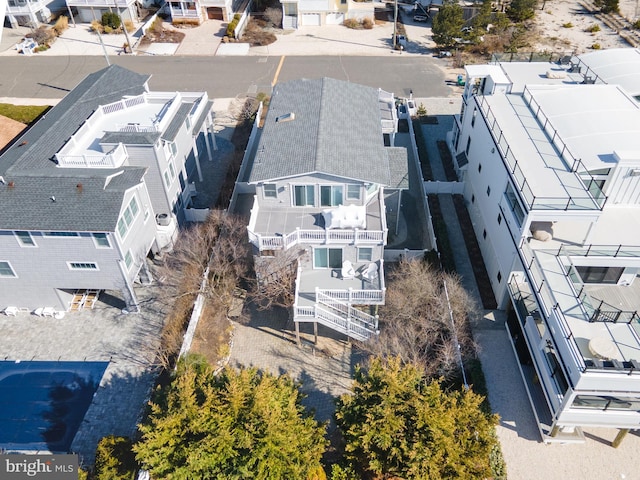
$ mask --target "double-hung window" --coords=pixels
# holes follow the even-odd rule
[[[24,247],[35,247],[37,246],[31,235],[28,231],[16,231],[14,232],[17,238],[20,245]]]
[[[0,277],[16,277],[16,275],[12,267],[8,261],[0,261]]]
[[[337,206],[343,204],[343,185],[324,185],[320,187],[321,206]]]
[[[294,206],[315,206],[315,190],[313,185],[294,185]]]
[[[118,221],[117,225],[118,233],[123,240],[128,232],[130,227],[134,221],[139,211],[139,207],[136,199],[134,195],[131,199],[129,203]]]
[[[269,184],[264,184],[263,187],[263,194],[265,198],[277,198],[277,191],[276,184],[271,183]]]
[[[369,247],[359,247],[357,250],[358,258],[358,262],[371,262],[373,257],[373,248]]]
[[[347,199],[350,200],[359,200],[360,198],[360,185],[354,184],[348,184],[347,187]]]
[[[97,248],[111,248],[111,246],[108,238],[106,233],[94,233],[92,234],[94,242]]]

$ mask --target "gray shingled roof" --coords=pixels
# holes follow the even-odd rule
[[[144,93],[149,76],[136,73],[116,65],[112,65],[88,76],[63,99],[25,133],[0,158],[0,173],[6,183],[0,185],[0,229],[5,230],[110,231],[114,229],[120,209],[124,192],[140,182],[145,170],[138,167],[124,167],[118,170],[124,172],[104,190],[105,178],[116,170],[90,169],[74,169],[58,168],[53,160],[54,156],[92,113],[100,106],[120,100],[124,96],[134,96]],[[56,198],[55,202],[49,200],[52,196]]]
[[[22,176],[12,180],[13,184],[0,185],[0,230],[71,231],[94,231],[99,232],[114,231],[123,201],[124,192],[140,183],[147,168],[141,167],[128,167],[114,170],[100,170],[96,176],[90,176],[97,171],[86,171],[84,177],[80,175],[55,177],[47,176]],[[120,171],[124,173],[113,178],[104,189],[106,177]]]
[[[390,174],[390,182],[388,186],[392,188],[403,189],[409,189],[408,157],[406,148],[402,147],[388,147],[386,149],[389,156]]]
[[[114,131],[112,132],[106,132],[100,140],[100,143],[109,144],[116,144],[121,143],[129,145],[154,145],[160,136],[160,132],[134,132]]]
[[[196,135],[199,131],[202,125],[210,112],[213,105],[213,101],[209,100],[206,105],[205,108],[198,119],[194,122],[192,130],[192,135]]]
[[[170,123],[162,134],[162,139],[169,141],[174,141],[181,127],[184,123],[189,113],[193,107],[194,103],[190,102],[191,103],[182,103],[176,112]]]
[[[0,158],[0,175],[8,176],[23,171],[30,171],[43,168],[47,169],[55,166],[51,160],[72,135],[99,106],[117,101],[127,94],[133,96],[142,94],[146,89],[145,85],[149,78],[149,75],[141,75],[116,65],[111,66],[89,75],[33,126],[7,151]]]
[[[296,80],[277,85],[271,99],[250,177],[248,182],[258,182],[318,172],[386,185],[390,184],[389,156],[384,148],[377,89],[333,79],[324,78],[311,80]],[[287,121],[275,121],[279,117],[293,112],[296,119]]]

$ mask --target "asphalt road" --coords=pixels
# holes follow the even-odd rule
[[[415,97],[445,97],[451,95],[451,88],[445,85],[443,72],[437,67],[438,58],[398,56],[392,57],[357,57],[321,56],[305,57],[299,56],[283,57],[197,57],[191,56],[147,57],[123,56],[109,58],[112,62],[141,73],[151,74],[150,86],[153,90],[166,91],[199,91],[206,90],[211,98],[227,98],[249,93],[263,92],[270,93],[272,83],[276,78],[280,82],[300,78],[315,78],[326,76],[362,84],[392,92],[399,96],[408,96],[411,89]],[[0,96],[24,98],[61,98],[87,75],[106,66],[105,58],[98,56],[34,57],[2,57],[0,68]]]

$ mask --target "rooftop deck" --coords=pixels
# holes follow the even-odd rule
[[[72,136],[64,147],[56,155],[59,165],[74,167],[86,165],[97,168],[102,167],[113,168],[122,164],[127,156],[121,154],[109,156],[102,151],[100,140],[106,132],[163,132],[168,126],[181,104],[185,102],[194,103],[191,114],[198,115],[207,104],[206,94],[196,93],[187,93],[158,92],[147,93],[99,107]]]
[[[601,205],[589,192],[576,170],[575,160],[568,163],[566,149],[559,150],[557,145],[551,142],[547,133],[523,96],[517,95],[482,96],[478,101],[485,114],[485,118],[490,129],[528,208],[544,210],[599,210]]]
[[[255,233],[265,235],[282,234],[294,232],[297,228],[303,230],[324,230],[324,220],[322,216],[322,211],[330,207],[284,207],[280,205],[264,206],[259,207],[259,214],[255,218],[255,224],[249,228]],[[374,196],[366,206],[366,230],[379,231],[383,230],[383,221],[381,213],[381,205],[378,196]],[[256,203],[253,208],[258,208]]]

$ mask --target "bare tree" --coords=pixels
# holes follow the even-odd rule
[[[458,343],[463,358],[469,358],[475,354],[475,348],[470,331],[468,320],[476,311],[476,306],[462,286],[456,276],[438,271],[425,262],[416,260],[403,260],[389,273],[389,277],[385,305],[380,308],[381,334],[363,345],[364,349],[376,356],[398,356],[405,362],[412,362],[422,366],[428,376],[442,376],[447,377],[459,370],[458,359]],[[444,291],[444,282],[446,282],[449,298],[449,303]]]
[[[170,365],[180,348],[185,327],[192,309],[195,296],[200,293],[206,296],[212,303],[212,308],[226,312],[230,306],[235,289],[246,279],[250,268],[250,251],[246,234],[246,227],[242,219],[219,210],[213,210],[206,221],[183,230],[172,251],[165,255],[161,268],[160,281],[174,296],[173,308],[163,330],[159,355],[161,363],[166,366]],[[208,274],[205,281],[205,273],[208,267]]]
[[[280,28],[282,24],[283,13],[281,8],[270,7],[265,9],[264,16],[265,20],[273,27]]]
[[[297,274],[297,268],[300,257],[305,254],[305,250],[289,249],[277,251],[273,257],[256,257],[254,260],[256,275],[256,283],[254,288],[251,293],[251,298],[258,307],[263,310],[278,307],[289,308],[293,306],[295,294],[295,282]]]

